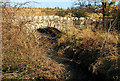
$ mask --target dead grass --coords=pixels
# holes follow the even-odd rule
[[[36,37],[35,33],[31,32],[26,32],[25,28],[24,27],[24,23],[16,25],[11,21],[15,18],[11,15],[19,12],[19,10],[11,13],[9,9],[8,8],[4,6],[2,9],[3,9],[2,15],[3,19],[2,26],[2,51],[3,49],[2,56],[2,75],[2,79],[34,79],[38,78],[51,79],[65,79],[65,74],[64,76],[65,68],[61,66],[59,64],[48,57],[47,57],[45,53],[49,50],[44,50],[44,47],[48,47],[46,46],[49,44],[44,44],[44,46],[42,44],[44,43],[41,41],[36,39]],[[25,20],[19,20],[19,22],[23,21]],[[29,11],[28,9],[27,14]],[[21,13],[20,13],[20,14],[24,15]]]
[[[57,15],[57,12],[60,11],[64,11],[65,13],[66,9],[61,10],[59,9],[45,8],[22,8],[10,7],[6,7],[6,10],[10,13],[14,12],[15,16],[53,16]]]
[[[117,32],[115,31],[114,31],[110,33],[99,30],[98,30],[95,32],[94,32],[90,29],[84,29],[80,31],[76,31],[76,33],[70,35],[69,37],[67,36],[66,35],[61,37],[61,39],[59,39],[59,53],[60,51],[62,55],[66,57],[73,60],[74,61],[81,64],[82,67],[83,65],[83,68],[87,68],[90,71],[97,75],[101,75],[99,77],[109,80],[118,80],[118,78],[120,78],[119,72],[120,72],[119,64],[119,60],[120,56],[118,52],[119,49],[117,48],[119,40],[119,36]]]
[[[24,23],[17,25],[15,25],[13,21],[14,19],[12,15],[13,14],[18,15],[25,15],[29,12],[34,12],[27,15],[33,15],[33,14],[40,15],[40,13],[33,13],[37,11],[29,9],[25,9],[25,14],[20,9],[17,11],[11,12],[9,8],[7,7],[3,7],[3,12],[2,18],[3,16],[2,28],[3,32],[2,33],[2,46],[3,44],[2,51],[3,49],[2,60],[3,63],[2,68],[2,78],[5,79],[34,79],[39,78],[39,79],[43,78],[52,80],[53,79],[61,80],[65,80],[66,74],[65,75],[66,71],[65,68],[53,60],[47,57],[46,54],[49,50],[46,50],[48,46],[51,47],[49,43],[43,40],[43,41],[36,39],[39,34],[32,32],[26,32],[26,31],[24,27]],[[90,29],[86,29],[80,30],[76,29],[75,28],[71,31],[68,29],[66,33],[58,40],[58,47],[57,51],[60,56],[63,56],[68,58],[71,59],[77,63],[82,65],[83,68],[87,68],[90,71],[97,75],[101,75],[100,77],[107,79],[111,79],[115,81],[117,81],[120,77],[120,58],[118,46],[119,42],[119,36],[117,32],[106,32],[99,30],[98,29],[95,33]],[[24,22],[24,20],[19,20],[20,22]],[[18,12],[22,12],[20,13],[18,14]]]

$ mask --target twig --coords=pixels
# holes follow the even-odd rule
[[[110,26],[107,32],[109,33],[111,29],[115,22],[116,22],[117,18],[116,18],[112,24],[112,26],[110,22]],[[104,38],[102,46],[100,52],[101,54],[104,46],[105,46],[106,38],[105,36],[105,40]],[[101,56],[102,58],[102,55]]]

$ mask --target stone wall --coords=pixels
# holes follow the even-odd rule
[[[23,21],[30,21],[30,22],[25,24],[25,26],[31,30],[36,29],[42,27],[50,26],[53,27],[60,29],[58,30],[63,30],[70,29],[74,27],[79,28],[88,27],[92,27],[96,20],[92,18],[86,17],[88,18],[82,17],[79,18],[75,17],[66,17],[52,16],[18,16],[20,17],[15,17],[16,20],[15,21],[16,23],[20,23],[16,21],[18,20],[16,19],[19,19]]]

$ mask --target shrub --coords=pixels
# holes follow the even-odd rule
[[[115,80],[115,81],[119,79],[120,77],[119,70],[120,72],[120,67],[118,67],[120,62],[119,60],[120,56],[118,53],[118,49],[117,47],[119,39],[118,38],[118,34],[115,32],[110,33],[106,32],[105,32],[98,30],[95,32],[89,29],[84,29],[80,31],[75,32],[77,33],[75,35],[75,33],[70,35],[70,37],[65,36],[60,39],[59,44],[59,51],[63,53],[63,57],[64,56],[70,59],[71,59],[77,63],[82,64],[80,65],[84,68],[86,68],[91,72],[106,80]]]
[[[76,8],[72,8],[71,10],[72,14],[76,17],[85,17],[86,16],[85,11],[84,9]]]
[[[45,42],[44,47],[42,41],[36,39],[37,37],[37,33],[32,32],[28,32],[25,27],[24,24],[25,26],[24,22],[29,23],[29,21],[21,20],[19,18],[19,24],[15,25],[14,22],[15,24],[14,20],[17,19],[13,17],[16,15],[13,16],[11,15],[17,12],[13,7],[14,12],[11,12],[12,10],[10,12],[9,8],[4,5],[2,7],[3,11],[2,12],[3,21],[2,24],[2,37],[3,35],[2,44],[2,79],[38,79],[42,78],[47,79],[64,79],[64,77],[65,77],[63,73],[65,72],[65,68],[60,66],[58,63],[52,60],[44,54],[48,51],[43,48],[46,47],[48,44],[50,48],[50,46],[49,43]]]

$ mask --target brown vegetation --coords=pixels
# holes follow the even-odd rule
[[[58,63],[46,56],[47,50],[44,49],[48,44],[50,48],[50,46],[49,43],[42,45],[44,43],[41,41],[36,39],[37,37],[35,33],[33,32],[31,32],[27,33],[24,27],[24,23],[16,25],[13,24],[15,23],[11,21],[15,19],[14,18],[12,15],[13,14],[17,12],[18,11],[16,11],[12,13],[9,12],[8,7],[3,6],[5,7],[1,8],[3,9],[2,14],[3,19],[2,26],[2,51],[3,49],[2,56],[2,79],[37,79],[35,78],[41,79],[45,79],[43,78],[50,79],[64,79],[65,77],[63,73],[65,72],[65,68],[61,66]],[[19,22],[24,22],[24,20],[19,20]]]
[[[65,9],[61,9],[63,10],[59,9],[45,8],[22,8],[10,7],[6,7],[6,10],[10,13],[14,12],[15,16],[51,16],[60,15],[57,13],[62,12],[67,12],[67,10]],[[67,15],[67,14],[66,13],[66,15]]]
[[[59,52],[62,52],[63,56],[67,57],[67,58],[71,59],[82,66],[82,67],[87,69],[102,78],[108,80],[113,80],[117,81],[120,76],[119,74],[120,70],[119,66],[119,60],[120,56],[118,51],[119,51],[118,47],[119,41],[118,37],[119,37],[117,33],[115,32],[110,33],[101,31],[99,30],[95,32],[94,32],[89,29],[85,29],[77,32],[75,32],[77,33],[69,36],[71,37],[63,36],[59,41]]]
[[[120,44],[119,37],[120,39],[119,33],[114,30],[115,31],[109,32],[111,31],[107,32],[100,30],[96,30],[98,31],[94,32],[90,29],[86,29],[80,30],[74,28],[72,31],[67,31],[66,34],[63,34],[60,39],[58,39],[57,45],[54,45],[50,43],[45,39],[41,40],[38,40],[38,35],[41,35],[37,32],[26,32],[26,28],[24,27],[24,23],[22,23],[17,25],[16,26],[12,20],[14,20],[13,14],[17,15],[29,15],[36,16],[34,15],[39,15],[41,14],[29,8],[24,8],[25,14],[20,11],[23,11],[23,7],[22,9],[13,8],[16,9],[12,12],[11,11],[12,8],[9,8],[5,6],[3,6],[2,17],[3,17],[2,26],[2,43],[3,47],[2,48],[3,52],[2,57],[2,78],[5,79],[46,79],[53,80],[51,79],[61,80],[65,80],[66,78],[66,69],[54,60],[48,57],[47,54],[51,49],[55,52],[52,54],[57,54],[70,60],[76,63],[77,64],[81,65],[81,67],[78,66],[78,68],[82,67],[94,74],[97,75],[107,81],[109,80],[113,80],[115,81],[119,80],[120,76],[120,51],[119,53],[120,48]],[[19,22],[24,22],[24,20],[19,20]],[[54,50],[53,46],[57,46]],[[26,14],[29,12],[31,14]]]

